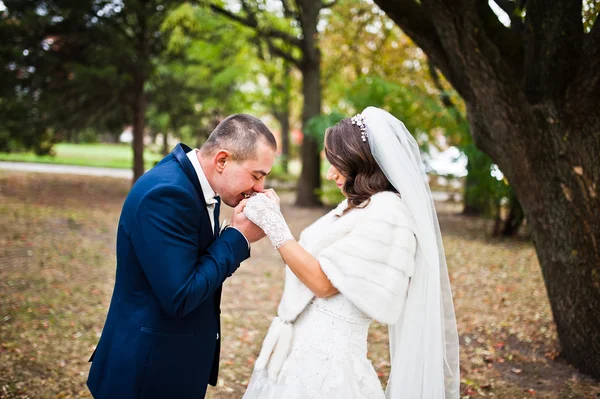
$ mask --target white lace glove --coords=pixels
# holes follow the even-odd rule
[[[276,249],[280,248],[286,241],[294,239],[280,210],[279,206],[265,195],[261,193],[257,193],[249,199],[244,211],[247,218],[262,229],[268,237]]]

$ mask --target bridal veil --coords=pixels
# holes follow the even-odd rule
[[[405,311],[397,323],[389,327],[391,370],[386,391],[386,398],[393,399],[454,399],[459,397],[460,376],[459,371],[458,336],[446,261],[438,220],[430,190],[426,178],[417,143],[403,123],[385,110],[369,106],[361,113],[366,129],[365,134],[375,159],[387,178],[399,193],[411,212],[417,227],[416,235],[418,244],[415,269],[408,292]]]

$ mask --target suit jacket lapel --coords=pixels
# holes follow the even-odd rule
[[[197,175],[195,170],[191,163],[187,157],[187,153],[193,150],[184,144],[180,143],[172,150],[172,154],[177,160],[180,164],[184,172],[188,178],[194,186],[199,197],[204,204],[204,195]]]
[[[214,237],[210,223],[210,219],[203,192],[196,172],[193,166],[187,156],[187,153],[193,150],[184,144],[180,143],[172,150],[172,154],[180,164],[184,172],[195,188],[196,189],[197,197],[202,206],[206,220],[208,221],[207,229]]]

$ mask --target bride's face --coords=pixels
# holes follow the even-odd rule
[[[342,189],[346,179],[339,171],[335,166],[331,165],[328,171],[326,176],[328,180],[334,181],[341,190],[343,191]]]

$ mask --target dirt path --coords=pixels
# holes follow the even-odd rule
[[[131,180],[133,175],[132,171],[128,169],[94,167],[71,165],[46,164],[40,163],[14,162],[0,161],[0,169],[8,171],[55,174],[60,175],[70,174],[77,175],[98,176],[122,178]]]

